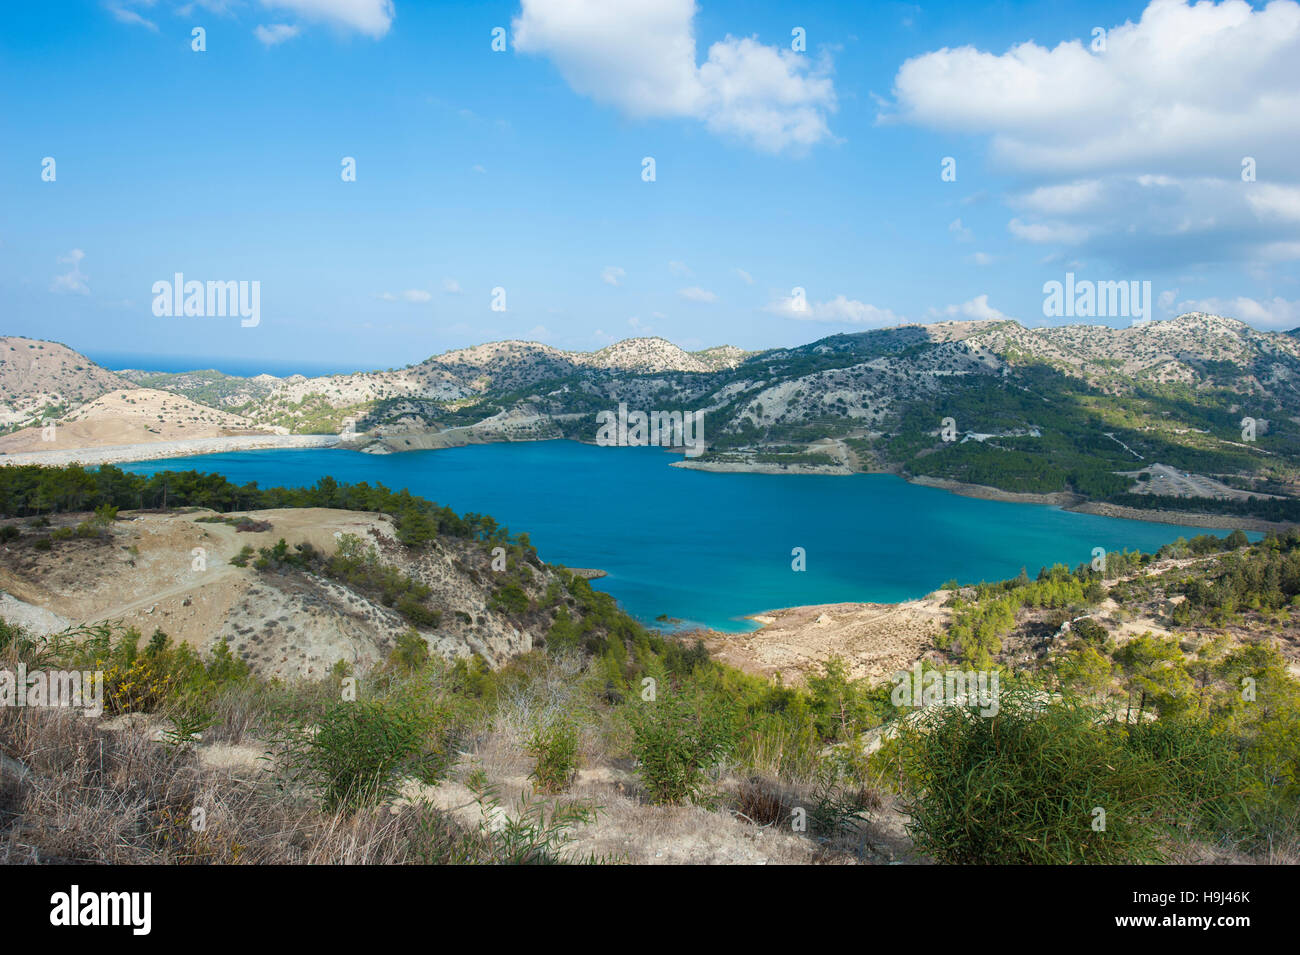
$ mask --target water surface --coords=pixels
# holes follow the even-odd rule
[[[724,630],[750,630],[746,615],[780,607],[846,601],[896,601],[920,597],[954,578],[964,583],[1000,580],[1057,563],[1073,566],[1092,559],[1093,548],[1154,550],[1180,536],[1227,532],[1072,513],[1059,508],[974,499],[911,484],[891,475],[818,476],[711,473],[669,467],[678,458],[656,448],[603,448],[565,441],[545,441],[377,455],[334,449],[247,451],[126,464],[124,470],[147,474],[162,470],[216,471],[241,484],[254,480],[261,486],[309,486],[327,474],[346,484],[366,481],[423,496],[459,512],[487,513],[514,532],[526,531],[545,561],[608,571],[595,585],[616,597],[627,611],[648,624],[660,615]],[[792,550],[800,546],[806,553],[806,572],[792,571]]]

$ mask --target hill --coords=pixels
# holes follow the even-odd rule
[[[797,347],[748,353],[726,345],[690,354],[661,338],[630,339],[594,352],[568,352],[535,342],[505,341],[452,350],[403,369],[332,376],[243,379],[208,371],[179,374],[123,373],[136,384],[166,390],[240,418],[247,427],[301,434],[349,432],[351,446],[377,454],[478,442],[562,437],[595,441],[597,413],[624,403],[632,410],[704,412],[708,452],[681,465],[703,469],[839,473],[883,470],[979,493],[1003,493],[1107,507],[1111,512],[1175,519],[1181,514],[1218,515],[1269,525],[1300,521],[1300,341],[1290,334],[1262,332],[1227,317],[1191,312],[1174,319],[1117,329],[1099,324],[1027,328],[1013,321],[951,321],[834,335]],[[1188,479],[1145,483],[1156,472],[1190,475]]]
[[[16,337],[0,336],[0,432],[20,428],[47,418],[53,418],[95,399],[108,391],[133,387],[131,382],[102,367],[62,344]]]

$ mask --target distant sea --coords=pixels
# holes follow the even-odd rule
[[[651,626],[660,614],[728,632],[753,629],[745,615],[788,606],[855,601],[892,602],[921,597],[953,578],[963,583],[1002,580],[1060,562],[1071,567],[1092,560],[1093,548],[1155,550],[1181,536],[1228,532],[1141,522],[1069,512],[1061,508],[975,499],[908,483],[892,475],[810,476],[699,472],[668,466],[676,458],[657,448],[602,448],[566,441],[492,444],[378,456],[334,449],[250,451],[127,464],[123,469],[137,473],[192,469],[221,473],[240,485],[254,480],[261,486],[309,486],[327,474],[344,483],[375,482],[423,496],[459,512],[487,513],[514,532],[525,531],[545,561],[609,572],[592,584],[616,597],[628,612]],[[803,548],[807,570],[792,570],[793,548]]]
[[[137,353],[114,353],[87,351],[86,356],[98,364],[111,370],[135,369],[160,372],[182,372],[212,369],[237,377],[252,377],[263,374],[285,377],[295,374],[311,377],[379,370],[378,366],[361,366],[291,360],[236,358],[144,355]]]

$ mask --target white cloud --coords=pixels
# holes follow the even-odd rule
[[[297,25],[283,24],[273,24],[269,26],[259,25],[253,30],[257,38],[261,43],[267,46],[274,46],[293,38],[300,34],[300,29]]]
[[[1258,250],[1258,256],[1261,261],[1270,263],[1300,260],[1300,241],[1280,241],[1262,245]]]
[[[614,266],[609,266],[604,269],[601,274],[601,278],[604,283],[616,287],[620,285],[622,280],[626,275],[625,270],[620,267]]]
[[[384,292],[377,295],[381,300],[393,302],[401,301],[413,304],[420,304],[430,302],[432,297],[430,292],[420,289],[409,289],[399,293]]]
[[[988,304],[988,295],[984,294],[961,304],[950,305],[939,309],[930,309],[927,314],[931,320],[991,320],[998,321],[1011,320],[1009,316]]]
[[[738,277],[748,285],[753,285],[754,281],[753,276],[744,269],[736,268],[735,272]]]
[[[442,287],[444,292],[450,294],[459,294],[463,291],[460,284],[456,279],[450,278],[445,278],[442,282]]]
[[[131,7],[137,6],[148,8],[153,6],[155,0],[120,0],[120,2],[106,2],[106,7],[113,16],[119,21],[128,24],[141,26],[158,33],[158,26]]]
[[[678,290],[678,294],[686,300],[698,303],[711,303],[717,300],[716,294],[711,291],[698,287],[686,287]]]
[[[343,29],[352,30],[377,39],[386,35],[391,26],[395,14],[392,0],[262,0],[262,5],[270,9],[289,11],[307,20],[321,22]]]
[[[1270,263],[1293,260],[1294,226],[1300,219],[1300,55],[1300,2],[1273,0],[1257,10],[1242,0],[1189,3],[1184,0],[1151,0],[1137,21],[1110,27],[1102,51],[1091,50],[1091,35],[1043,47],[1030,39],[999,53],[964,46],[931,51],[907,60],[894,75],[894,113],[881,115],[882,121],[905,121],[951,133],[987,136],[991,166],[1023,177],[1025,188],[1010,193],[1010,233],[1027,242],[1069,247],[1126,267],[1155,268],[1247,261],[1257,272]],[[1242,182],[1242,164],[1249,156],[1261,181]]]
[[[1110,174],[1086,183],[1069,183],[1054,191],[1041,187],[1009,199],[1010,204],[1028,213],[1010,220],[1008,230],[1016,237],[1032,243],[1078,247],[1117,263],[1145,268],[1236,261],[1266,263],[1294,259],[1286,244],[1294,242],[1296,223],[1300,222],[1300,189],[1269,183],[1242,183],[1239,178],[1187,177],[1162,174]]]
[[[88,277],[80,271],[80,262],[84,259],[85,253],[80,249],[73,249],[65,256],[61,256],[56,260],[61,264],[73,266],[68,272],[54,277],[50,291],[63,294],[71,294],[88,295],[90,291],[88,284]]]
[[[1300,188],[1264,183],[1256,183],[1249,186],[1246,193],[1246,201],[1258,217],[1265,220],[1300,223]]]
[[[1260,328],[1289,330],[1300,326],[1300,301],[1289,301],[1279,297],[1262,301],[1247,297],[1239,297],[1229,299],[1211,298],[1180,302],[1177,310],[1181,313],[1192,311],[1206,312],[1234,318]]]
[[[668,269],[675,274],[684,276],[693,274],[685,263],[674,260],[668,262]]]
[[[765,310],[788,318],[807,321],[834,322],[880,326],[901,324],[906,320],[889,309],[850,299],[842,294],[828,301],[816,303],[791,296],[782,298],[766,306]]]
[[[973,253],[969,256],[969,260],[975,264],[981,266],[986,266],[993,263],[996,259],[991,254],[980,251]]]
[[[1017,204],[1033,212],[1052,215],[1075,213],[1094,207],[1102,197],[1102,183],[1096,179],[1077,181],[1055,185],[1038,187],[1020,198]]]
[[[908,324],[910,319],[890,309],[851,299],[841,294],[828,301],[814,303],[785,296],[767,305],[763,310],[786,317],[805,321],[832,322],[879,327],[888,327]],[[1007,320],[1011,318],[990,305],[986,293],[963,303],[928,309],[922,322],[949,320]]]
[[[1053,243],[1076,244],[1087,238],[1089,232],[1085,228],[1059,223],[1026,223],[1014,217],[1008,224],[1008,229],[1013,235],[1026,241],[1037,243]]]
[[[703,122],[712,132],[736,137],[764,151],[801,150],[831,137],[826,118],[837,106],[828,63],[750,38],[729,36],[711,45],[703,64],[697,62],[694,0],[623,0],[616,4],[601,0],[522,0],[521,13],[512,21],[516,50],[548,56],[573,90],[639,118],[690,118]]]
[[[1234,164],[1242,156],[1276,156],[1280,167],[1300,143],[1300,5],[1290,0],[1275,0],[1257,11],[1242,0],[1188,4],[1178,0],[1152,0],[1137,23],[1128,22],[1108,29],[1104,52],[1095,53],[1078,38],[1049,49],[1029,40],[998,55],[969,46],[926,53],[905,62],[895,76],[894,91],[901,119],[943,130],[991,134],[994,158],[1008,167],[1053,172],[1129,169],[1159,160],[1206,175],[1223,174],[1225,157]]]

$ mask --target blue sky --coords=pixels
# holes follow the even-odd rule
[[[551,0],[469,4],[375,0],[115,1],[4,5],[0,29],[0,332],[60,340],[93,356],[154,355],[219,367],[395,367],[459,346],[515,337],[586,350],[635,335],[658,334],[691,349],[725,343],[760,349],[906,321],[1007,316],[1043,325],[1043,284],[1073,271],[1080,279],[1151,281],[1158,318],[1201,307],[1272,329],[1300,324],[1300,5],[1231,3],[821,3]],[[179,271],[189,280],[260,281],[261,323],[249,329],[230,317],[155,317],[152,286]],[[342,158],[356,158],[356,182],[341,180]],[[941,180],[942,158],[956,159],[956,181]],[[505,28],[507,50],[491,50],[493,28]],[[506,289],[506,311],[490,308],[495,287]],[[192,28],[204,29],[205,51],[192,50]],[[645,156],[655,158],[655,181],[642,179]],[[792,50],[794,28],[803,28],[807,49]],[[55,159],[55,180],[41,178],[45,157]],[[1253,159],[1254,181],[1242,178],[1243,158]]]

